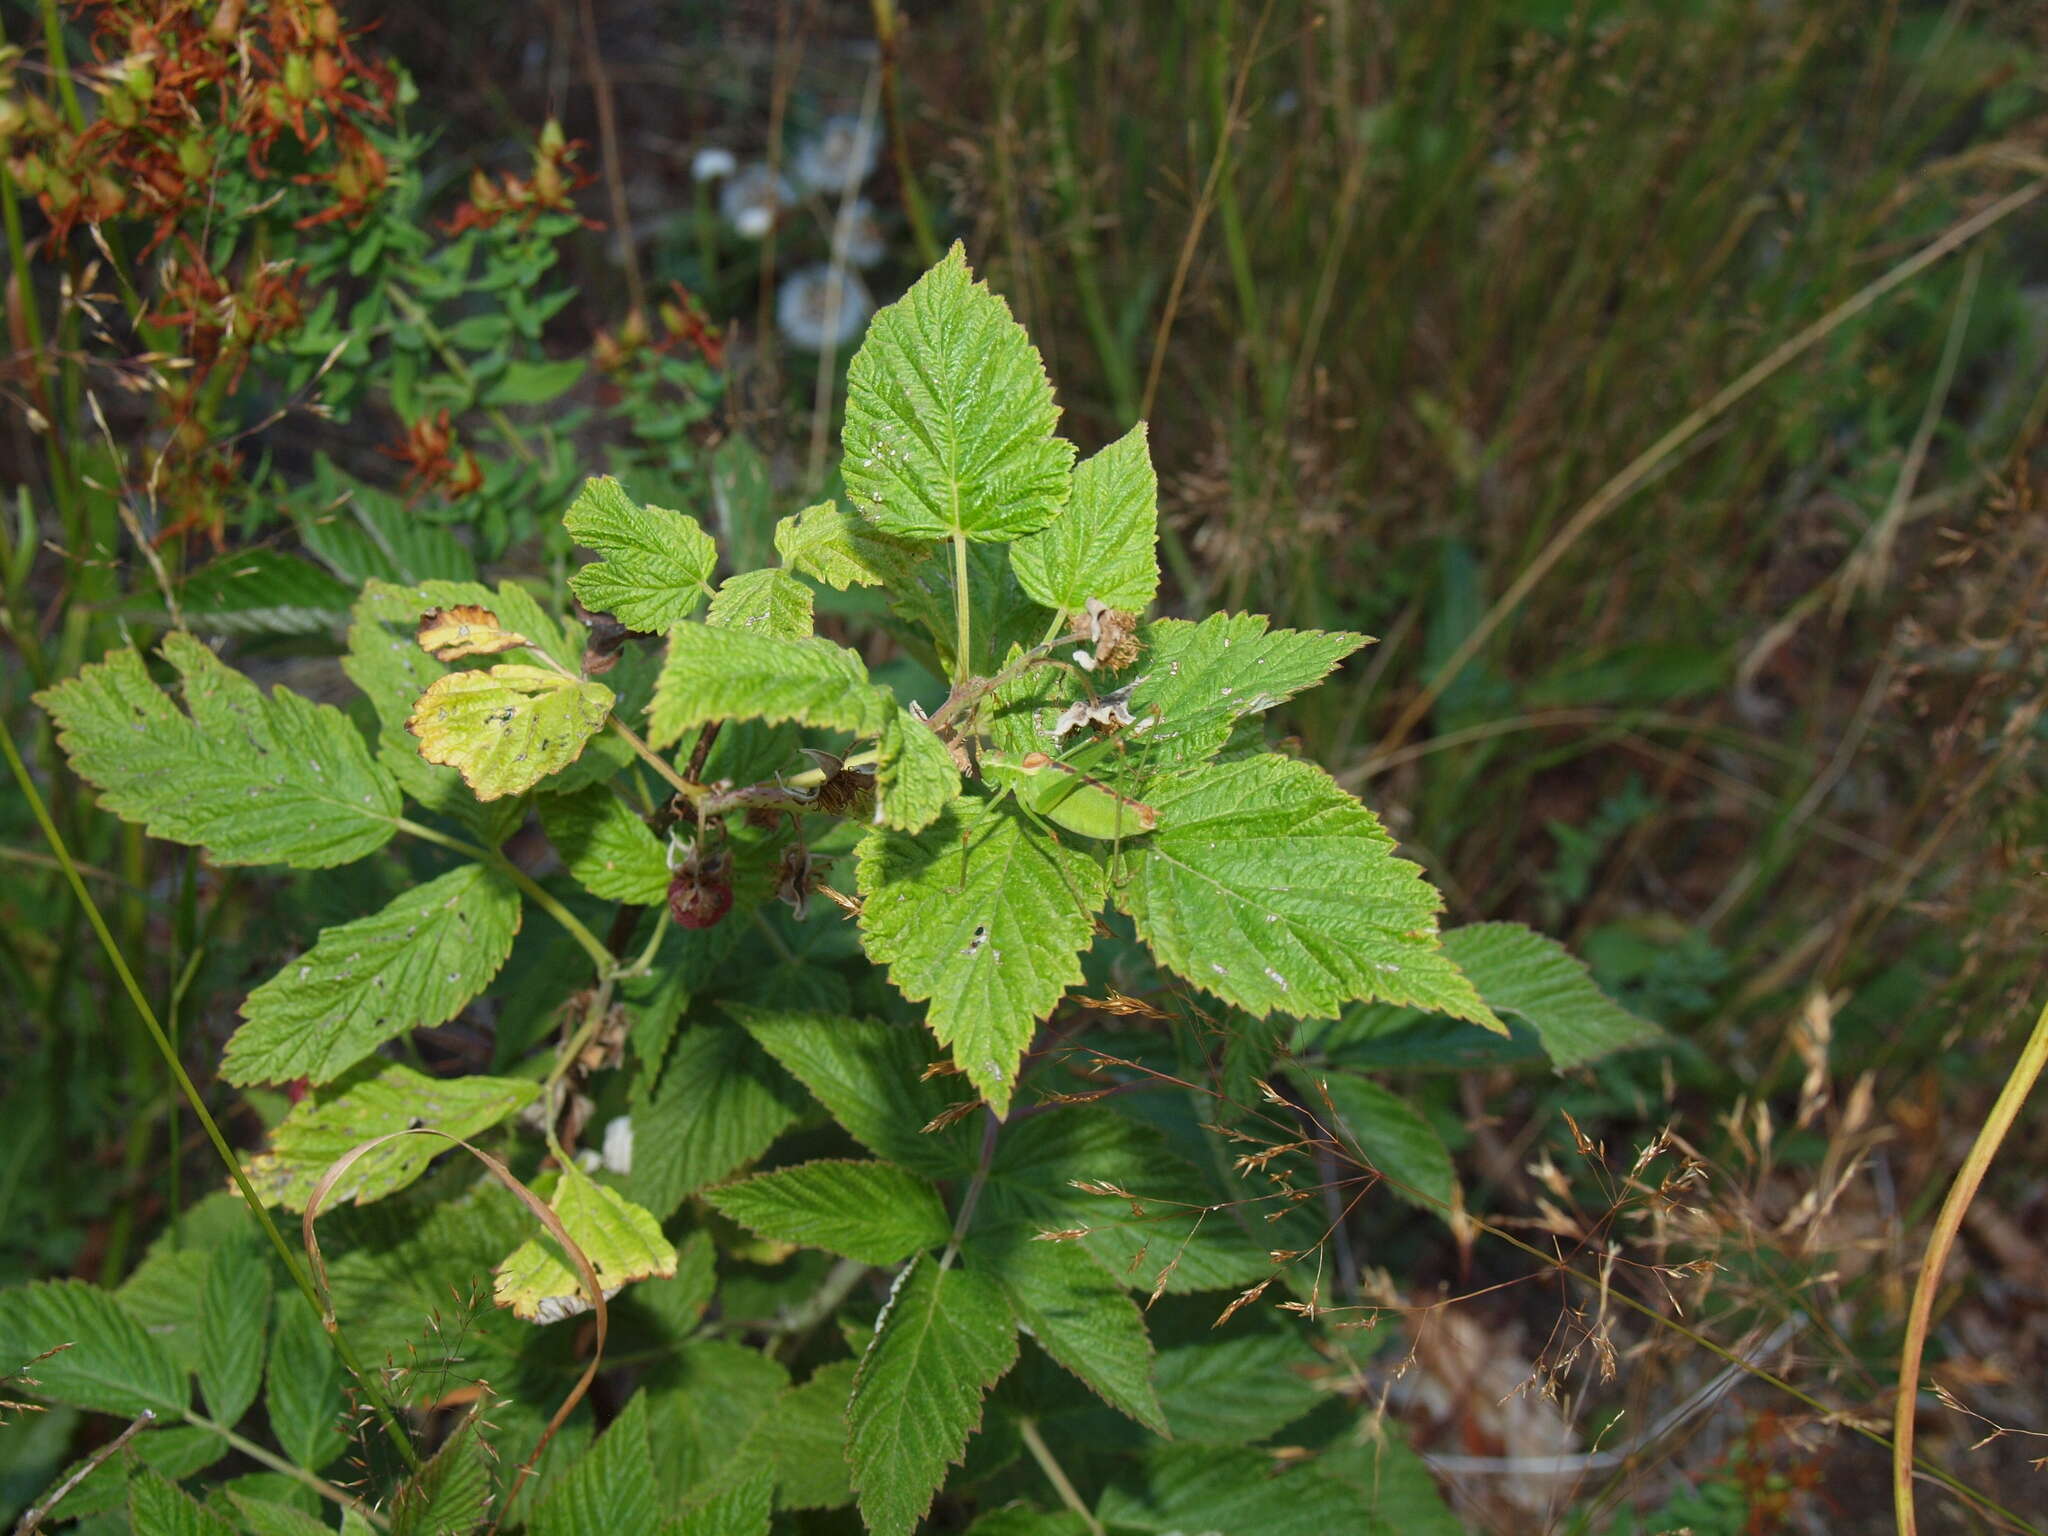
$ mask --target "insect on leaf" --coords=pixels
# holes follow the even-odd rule
[[[602,684],[566,677],[542,668],[507,664],[481,671],[453,672],[433,683],[420,698],[406,726],[420,740],[420,754],[426,761],[456,767],[478,799],[487,801],[522,792],[577,758],[608,717],[616,697]]]

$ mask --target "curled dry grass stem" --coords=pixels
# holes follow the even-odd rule
[[[302,1219],[302,1236],[324,1323],[332,1332],[336,1325],[326,1267],[316,1232],[316,1220],[332,1188],[361,1157],[401,1137],[415,1135],[438,1137],[470,1153],[538,1219],[576,1269],[592,1306],[596,1342],[584,1371],[546,1425],[531,1454],[521,1464],[493,1520],[492,1529],[504,1519],[549,1443],[589,1390],[602,1363],[608,1331],[608,1303],[593,1264],[552,1209],[498,1159],[465,1140],[430,1127],[412,1127],[376,1137],[353,1146],[326,1169],[310,1193]]]
[[[1968,1209],[1999,1148],[2048,1059],[2048,1004],[2044,1004],[2021,1052],[1957,1174],[1934,1225],[1914,1287],[1900,1359],[1892,1438],[1892,1472],[1895,1514],[1899,1536],[1917,1536],[1913,1481],[1916,1465],[1913,1450],[1922,1358],[1936,1294],[1953,1243]]]

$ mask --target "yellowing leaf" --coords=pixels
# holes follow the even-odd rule
[[[579,757],[590,738],[603,727],[615,697],[603,684],[576,680],[533,666],[502,664],[485,671],[455,672],[436,680],[419,699],[406,726],[420,741],[420,754],[428,762],[455,766],[480,801],[522,792]]]
[[[534,643],[524,635],[507,628],[490,609],[475,604],[460,604],[451,607],[429,609],[421,615],[416,637],[420,646],[439,661],[450,662],[473,656],[495,654]]]
[[[632,1280],[673,1276],[677,1262],[676,1250],[663,1236],[654,1215],[592,1179],[573,1164],[564,1169],[549,1204],[565,1230],[589,1260],[607,1299]],[[495,1301],[523,1319],[544,1325],[591,1309],[578,1272],[549,1237],[537,1236],[522,1244],[496,1268]]]

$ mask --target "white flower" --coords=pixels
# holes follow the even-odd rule
[[[873,207],[866,199],[856,199],[845,205],[834,220],[834,253],[847,264],[861,268],[871,268],[880,262],[886,253],[885,241]]]
[[[632,1122],[629,1116],[620,1116],[608,1121],[603,1136],[602,1165],[611,1172],[624,1177],[632,1172],[634,1137]]]
[[[773,228],[780,210],[795,202],[795,193],[789,182],[764,164],[757,163],[747,167],[725,182],[720,195],[721,213],[742,236],[760,240]]]
[[[857,189],[875,169],[879,153],[879,135],[874,125],[854,116],[840,115],[827,119],[816,137],[799,146],[795,159],[796,176],[809,191],[843,193]]]
[[[699,183],[731,177],[737,169],[737,160],[730,150],[717,146],[708,146],[695,152],[691,166],[693,179]]]
[[[795,346],[816,353],[828,346],[839,347],[858,336],[874,309],[873,299],[857,273],[820,264],[797,271],[784,282],[778,295],[777,319],[784,336]]]

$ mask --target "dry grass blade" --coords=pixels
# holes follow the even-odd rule
[[[2048,180],[2034,180],[1960,223],[1779,346],[1679,422],[1596,491],[1527,564],[1396,719],[1360,776],[1371,778],[1400,747],[1515,609],[1592,527],[1649,480],[1702,431],[1773,375],[1886,295],[2039,197],[2048,187]]]

